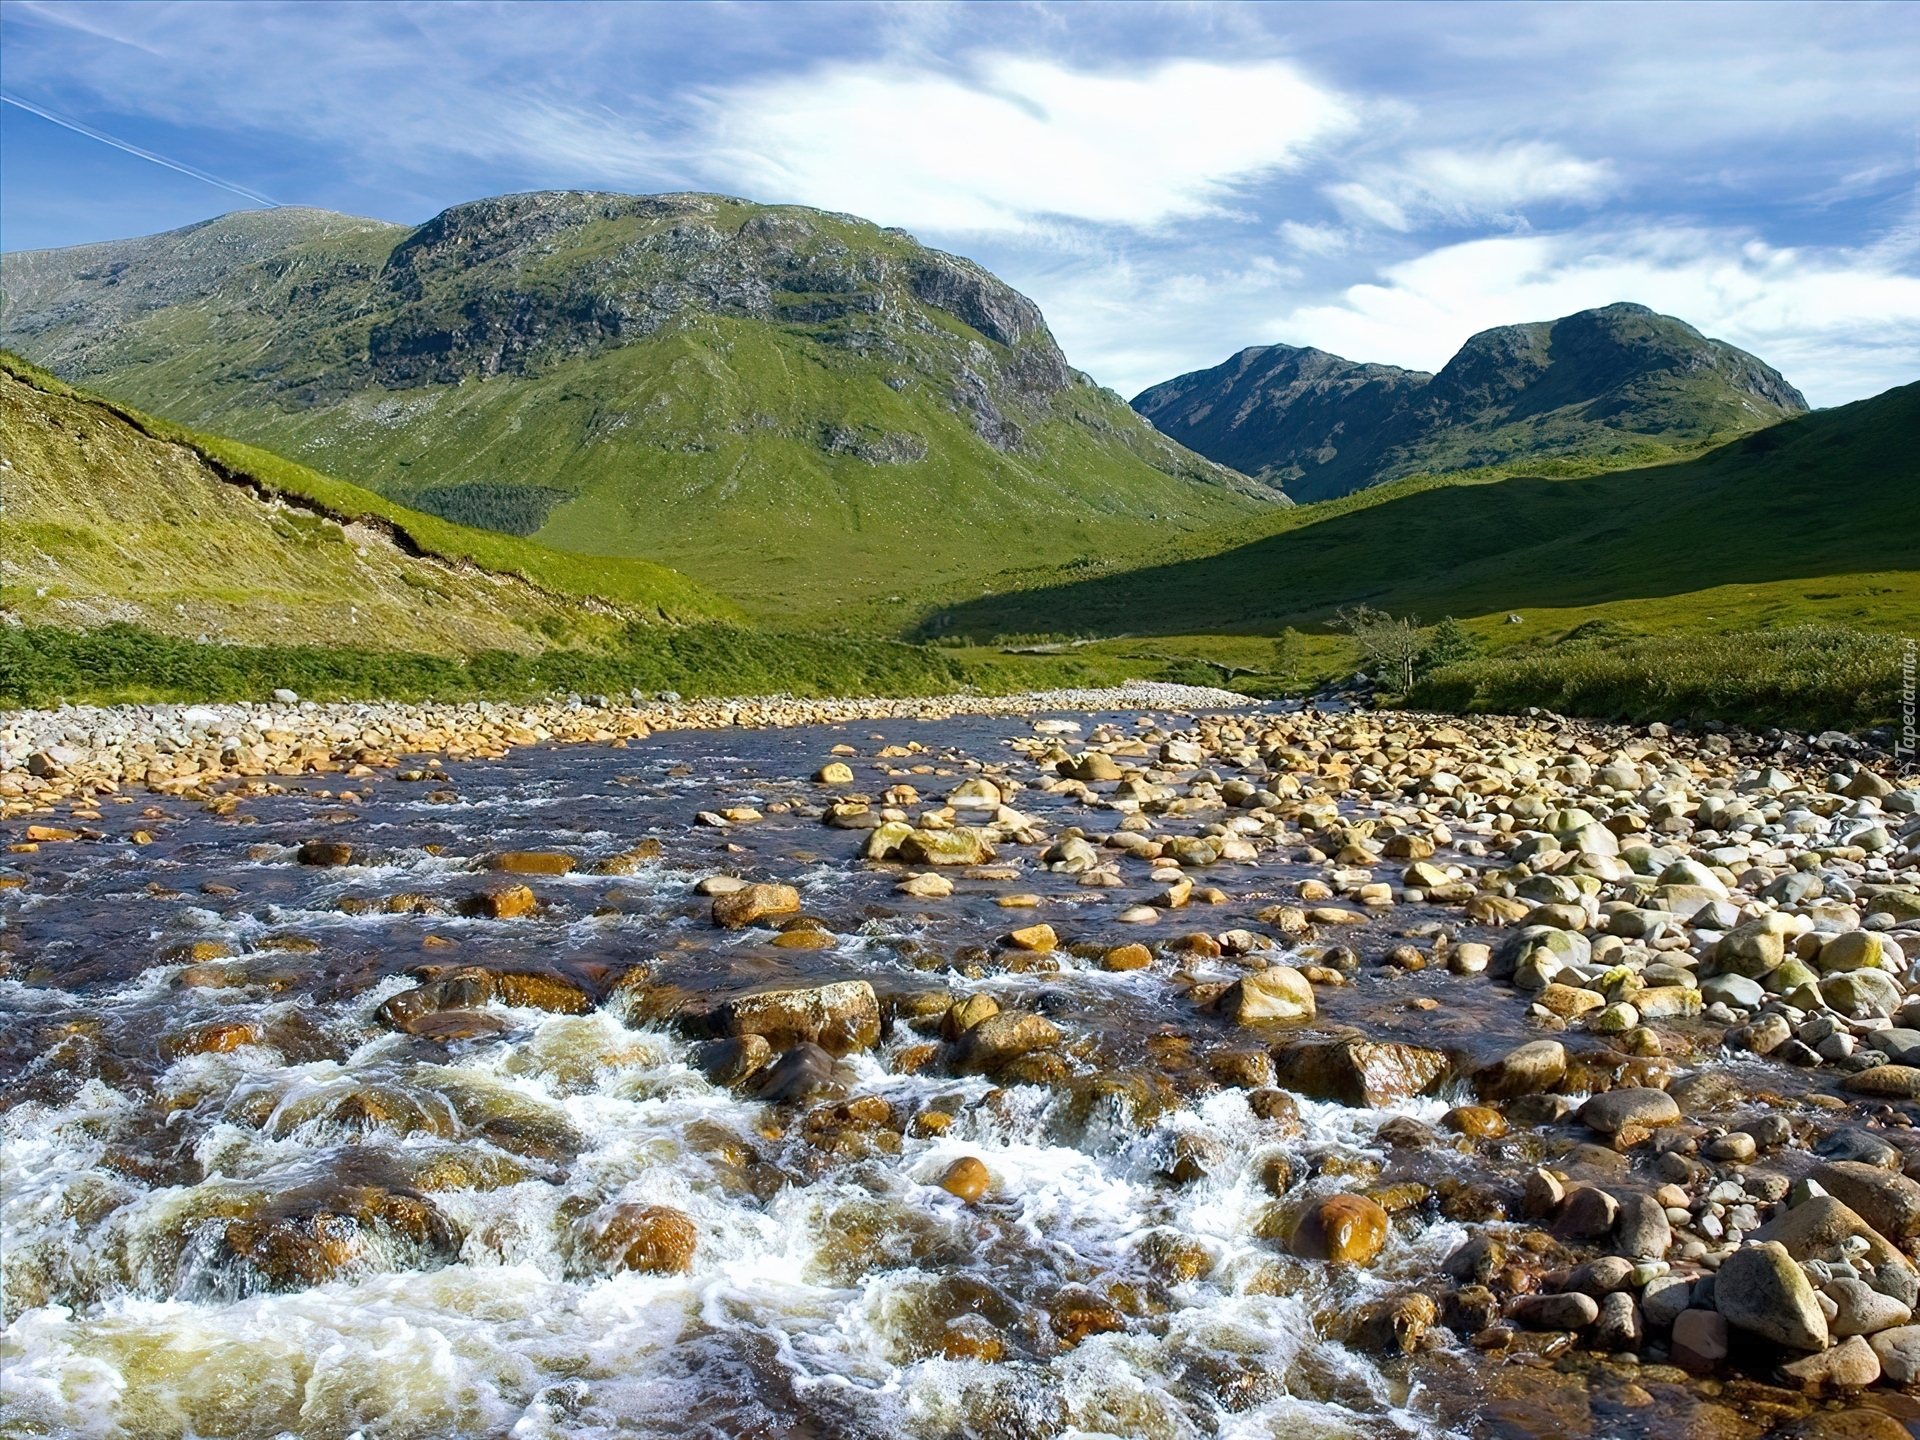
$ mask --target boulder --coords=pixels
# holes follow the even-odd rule
[[[1920,1383],[1920,1325],[1907,1325],[1880,1331],[1871,1338],[1870,1345],[1880,1362],[1883,1376],[1892,1384],[1903,1387],[1910,1387]]]
[[[1445,1053],[1404,1043],[1333,1040],[1294,1044],[1279,1051],[1274,1058],[1278,1085],[1316,1099],[1336,1101],[1347,1106],[1377,1108],[1437,1090],[1451,1075],[1452,1067]]]
[[[1880,1234],[1896,1242],[1920,1234],[1920,1185],[1905,1175],[1855,1160],[1817,1165],[1812,1175],[1831,1196],[1848,1206]]]
[[[815,988],[766,991],[725,1001],[712,1015],[711,1028],[723,1036],[759,1035],[774,1049],[783,1049],[802,1043],[815,1044],[833,1056],[870,1048],[880,1036],[879,1003],[868,981],[842,981]]]
[[[682,1211],[663,1205],[618,1204],[598,1214],[583,1227],[582,1241],[586,1249],[611,1269],[656,1274],[681,1274],[691,1270],[699,1236],[693,1221]]]
[[[1298,1257],[1339,1263],[1368,1264],[1384,1247],[1389,1229],[1389,1219],[1383,1207],[1368,1198],[1351,1194],[1337,1194],[1308,1209],[1293,1233],[1290,1249]]]
[[[914,829],[900,842],[899,853],[908,863],[930,865],[980,865],[994,858],[995,852],[982,831],[968,827],[957,826],[950,829],[934,831]]]
[[[1875,1067],[1849,1075],[1842,1082],[1844,1088],[1854,1094],[1893,1099],[1920,1100],[1920,1067],[1901,1064],[1890,1064]]]
[[[1218,1011],[1240,1025],[1311,1020],[1316,1015],[1316,1002],[1311,985],[1297,969],[1283,965],[1270,967],[1236,981],[1218,997],[1216,1004]]]
[[[1663,1258],[1672,1242],[1671,1225],[1663,1207],[1649,1194],[1631,1194],[1621,1201],[1614,1228],[1614,1248],[1621,1255],[1637,1259],[1658,1259]]]
[[[774,1104],[795,1103],[832,1090],[836,1087],[834,1059],[827,1051],[815,1044],[803,1043],[791,1048],[757,1076],[755,1087],[761,1100]]]
[[[1822,1287],[1824,1294],[1835,1303],[1836,1313],[1829,1321],[1830,1333],[1835,1337],[1870,1335],[1905,1324],[1912,1316],[1912,1308],[1896,1299],[1880,1293],[1859,1279],[1836,1278]]]
[[[1914,1270],[1910,1261],[1865,1220],[1842,1201],[1830,1195],[1816,1195],[1775,1216],[1753,1233],[1753,1239],[1781,1243],[1796,1260],[1823,1259],[1841,1242],[1856,1235],[1867,1241],[1864,1260],[1875,1267],[1889,1265],[1912,1276]]]
[[[558,852],[530,851],[507,851],[493,853],[487,858],[486,869],[505,873],[545,875],[562,875],[570,873],[575,867],[577,862],[574,856]]]
[[[1499,1060],[1477,1072],[1474,1077],[1475,1089],[1482,1100],[1502,1100],[1551,1090],[1565,1079],[1567,1068],[1567,1054],[1563,1045],[1557,1041],[1544,1040],[1527,1043],[1511,1050]]]
[[[1673,1320],[1671,1349],[1674,1362],[1683,1368],[1699,1373],[1710,1371],[1729,1354],[1728,1321],[1717,1311],[1706,1309],[1685,1309]]]
[[[1765,1242],[1736,1249],[1722,1264],[1715,1278],[1714,1305],[1731,1325],[1792,1349],[1820,1352],[1829,1344],[1829,1333],[1825,1313],[1804,1271],[1780,1242]]]
[[[1649,1087],[1624,1087],[1595,1095],[1583,1104],[1577,1116],[1581,1123],[1602,1134],[1612,1135],[1629,1125],[1653,1128],[1674,1123],[1681,1118],[1679,1107],[1666,1091]]]
[[[1779,1374],[1783,1384],[1811,1395],[1820,1396],[1862,1389],[1880,1379],[1881,1371],[1879,1356],[1863,1337],[1854,1336],[1831,1349],[1781,1366]]]
[[[1001,1012],[961,1033],[953,1048],[953,1069],[963,1073],[988,1072],[1022,1055],[1057,1044],[1063,1037],[1063,1031],[1039,1015]]]
[[[1536,1294],[1517,1297],[1508,1306],[1508,1316],[1524,1328],[1541,1331],[1571,1331],[1584,1329],[1596,1322],[1600,1314],[1600,1305],[1590,1296],[1576,1291],[1559,1294]]]
[[[773,916],[796,913],[801,909],[798,893],[792,886],[773,884],[749,884],[737,890],[713,896],[712,915],[714,924],[729,929],[743,928]]]

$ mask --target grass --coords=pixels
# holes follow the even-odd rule
[[[602,600],[626,610],[667,619],[740,619],[739,607],[665,567],[638,559],[592,559],[559,551],[513,536],[464,526],[398,504],[361,487],[331,477],[267,451],[224,437],[202,434],[73,387],[10,352],[0,351],[0,374],[43,394],[92,407],[151,439],[186,448],[219,474],[241,478],[264,496],[291,496],[340,520],[371,519],[391,528],[403,546],[437,558],[519,578],[561,597]],[[69,472],[52,478],[84,486],[85,474]]]
[[[815,635],[791,636],[718,622],[675,627],[633,626],[602,651],[554,650],[536,657],[497,650],[469,657],[339,647],[207,645],[122,623],[87,632],[36,626],[0,629],[0,706],[44,706],[62,702],[107,704],[261,699],[283,686],[315,700],[383,699],[414,700],[524,699],[560,692],[616,694],[673,690],[690,697],[785,693],[803,696],[943,694],[966,687],[967,673],[947,652],[888,641]]]
[[[1496,619],[1510,612],[1567,614],[1611,605],[1635,607],[1643,624],[1730,627],[1712,606],[1714,593],[1752,593],[1774,626],[1826,619],[1870,627],[1912,617],[1913,575],[1920,567],[1920,383],[1838,409],[1796,417],[1685,462],[1566,478],[1505,472],[1412,478],[1203,536],[1188,536],[1138,567],[1091,575],[1052,570],[1003,577],[1019,588],[944,607],[927,616],[923,632],[982,636],[1046,628],[1179,635],[1251,633],[1317,625],[1340,606],[1362,602],[1396,612]],[[1822,613],[1828,597],[1878,589],[1848,615]]]
[[[1809,626],[1762,632],[1573,637],[1551,647],[1476,660],[1440,669],[1415,686],[1406,703],[1425,710],[1513,712],[1533,705],[1563,713],[1639,722],[1716,719],[1758,726],[1777,725],[1819,730],[1863,728],[1893,718],[1900,694],[1902,641],[1891,635],[1872,635],[1836,626]]]
[[[699,224],[741,235],[750,224],[810,228],[795,245],[802,269],[830,271],[878,307],[838,314],[847,295],[773,293],[767,320],[692,309],[609,347],[540,342],[524,367],[388,390],[374,379],[371,355],[396,326],[471,328],[529,311],[540,334],[565,335],[579,315],[628,304],[635,292],[710,285],[707,270],[734,263],[726,245],[690,260],[665,242],[686,217],[613,213],[506,255],[473,253],[462,265],[429,266],[405,303],[382,280],[407,231],[324,234],[208,283],[204,297],[129,317],[102,333],[13,326],[15,342],[145,409],[234,437],[225,452],[264,471],[270,464],[242,440],[352,478],[397,504],[534,531],[540,546],[578,557],[573,569],[543,559],[539,583],[574,591],[622,560],[666,564],[771,624],[904,631],[914,618],[903,597],[938,585],[972,593],[1013,555],[1049,565],[1135,552],[1173,533],[1202,529],[1271,508],[1244,480],[1159,437],[1115,395],[1079,378],[1047,402],[1022,401],[1007,378],[1049,341],[1032,335],[1010,348],[911,294],[901,276],[926,255],[909,237],[843,216],[712,198]],[[984,441],[959,393],[984,378],[1021,434],[1009,448]],[[498,492],[519,485],[550,493],[534,505],[508,508]],[[478,564],[507,563],[463,534]]]

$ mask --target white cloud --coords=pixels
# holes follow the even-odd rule
[[[706,165],[731,175],[746,193],[845,210],[889,223],[957,234],[1021,230],[1042,215],[1145,229],[1222,210],[1235,185],[1272,171],[1296,167],[1310,147],[1353,123],[1348,102],[1279,62],[1242,65],[1183,60],[1144,70],[1090,74],[1041,59],[997,57],[980,64],[975,82],[883,64],[833,67],[715,94],[711,101]]]
[[[1610,162],[1579,159],[1550,143],[1528,142],[1475,150],[1432,148],[1408,150],[1395,164],[1369,167],[1358,178],[1327,186],[1324,192],[1349,220],[1364,220],[1394,231],[1407,232],[1426,224],[1469,225],[1487,221],[1514,223],[1523,207],[1539,203],[1597,205],[1618,189],[1619,181]]]
[[[1342,253],[1351,246],[1351,236],[1340,227],[1303,224],[1287,220],[1280,225],[1278,233],[1288,247],[1302,254],[1324,256]]]
[[[1268,328],[1291,343],[1312,344],[1351,358],[1437,370],[1471,334],[1494,326],[1553,318],[1618,301],[1639,302],[1758,355],[1779,369],[1817,405],[1835,403],[1912,380],[1920,369],[1920,278],[1902,273],[1885,257],[1859,253],[1780,249],[1706,230],[1663,229],[1639,232],[1572,233],[1483,239],[1438,249],[1384,271],[1382,283],[1351,286],[1338,302],[1296,308]]]

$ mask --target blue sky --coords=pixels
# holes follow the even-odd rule
[[[857,213],[979,260],[1040,301],[1070,360],[1124,393],[1263,343],[1313,344],[1356,359],[1436,369],[1474,331],[1627,298],[1679,316],[1772,362],[1822,406],[1920,377],[1920,5],[740,5],[72,4],[11,0],[0,11],[6,95],[272,200],[412,222],[479,195],[538,188],[706,189]],[[0,245],[12,250],[152,233],[243,206],[245,198],[7,104],[0,117]]]

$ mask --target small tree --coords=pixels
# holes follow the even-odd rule
[[[1271,672],[1286,685],[1294,683],[1307,658],[1305,637],[1291,627],[1287,627],[1272,643]]]
[[[1347,633],[1355,642],[1361,663],[1389,688],[1400,694],[1411,689],[1423,645],[1423,636],[1416,616],[1396,617],[1363,604],[1339,610],[1329,628]]]
[[[1478,639],[1453,617],[1447,616],[1427,633],[1418,661],[1417,673],[1423,676],[1433,670],[1479,657],[1482,648]]]

